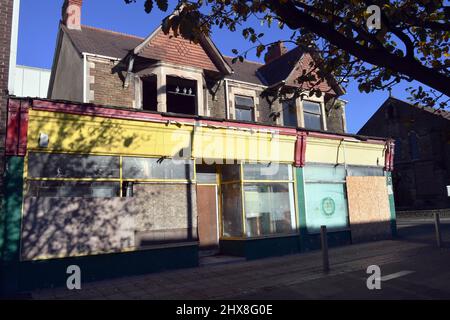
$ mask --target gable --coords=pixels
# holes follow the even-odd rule
[[[302,74],[305,69],[308,73],[315,67],[312,65],[314,61],[310,53],[304,53],[299,61],[286,80],[286,84],[291,86],[295,86],[299,87],[299,84],[297,80]],[[308,83],[304,83],[300,86],[305,89],[311,88],[314,84],[314,88],[318,88],[322,92],[324,92],[333,95],[337,95],[336,91],[334,90],[332,85],[325,78],[323,82],[322,80],[317,86],[312,82]]]
[[[180,36],[176,37],[174,36],[172,30],[169,34],[165,34],[162,30],[158,29],[145,46],[139,50],[139,56],[150,59],[181,65],[198,68],[215,72],[219,72],[218,68],[214,62],[212,56],[207,52],[202,44],[192,42]]]

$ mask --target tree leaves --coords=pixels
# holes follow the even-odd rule
[[[360,91],[367,93],[392,87],[402,80],[418,80],[429,86],[439,90],[433,93],[423,90],[411,93],[414,97],[431,106],[439,103],[438,98],[448,104],[449,99],[450,65],[450,14],[441,1],[424,1],[408,0],[376,1],[382,8],[381,30],[368,29],[366,23],[371,13],[367,13],[368,2],[353,0],[299,0],[295,1],[283,0],[177,0],[177,7],[181,9],[177,16],[164,20],[163,29],[166,33],[172,30],[175,36],[180,35],[197,42],[201,35],[209,35],[213,27],[226,28],[231,31],[240,30],[244,39],[251,43],[250,48],[241,54],[235,49],[233,62],[242,61],[249,50],[254,50],[257,56],[261,56],[268,44],[264,42],[264,34],[258,28],[258,24],[250,23],[250,18],[259,20],[259,25],[286,29],[286,38],[278,40],[295,43],[303,49],[315,51],[316,57],[323,71],[313,83],[323,80],[331,74],[335,75],[342,86],[348,78],[358,82]],[[168,0],[143,0],[146,13],[154,10],[155,2],[159,10],[164,11],[168,10]],[[128,4],[138,0],[123,0]]]

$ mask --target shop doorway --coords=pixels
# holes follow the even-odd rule
[[[200,248],[200,256],[205,256],[214,255],[219,253],[219,216],[218,212],[219,208],[218,201],[218,187],[216,170],[215,166],[197,165],[197,185],[196,189],[197,193],[197,206],[198,228],[198,233]]]

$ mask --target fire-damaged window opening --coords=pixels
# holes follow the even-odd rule
[[[197,82],[194,80],[190,80],[171,76],[167,76],[166,81],[167,89],[166,87],[167,99],[167,112],[179,113],[184,114],[196,115],[196,108],[197,94],[196,90],[197,86]]]
[[[155,75],[150,75],[152,76],[148,76],[141,78],[142,84],[142,109],[144,110],[153,111],[157,111],[157,80]]]

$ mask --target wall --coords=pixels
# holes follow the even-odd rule
[[[366,143],[361,141],[348,139],[344,138],[340,139],[330,139],[315,137],[307,137],[306,157],[306,161],[312,163],[341,164],[370,166],[383,167],[385,163],[385,144]]]
[[[83,102],[83,59],[73,46],[68,36],[61,31],[60,32],[60,38],[58,39],[59,43],[57,49],[60,53],[55,58],[56,60],[52,70],[52,77],[50,81],[49,98],[65,100],[77,102]]]
[[[346,123],[345,106],[343,102],[334,104],[335,99],[329,99],[325,105],[326,115],[327,131],[335,133],[346,133]]]
[[[35,198],[25,197],[22,222],[21,255],[21,260],[34,260],[125,251],[148,248],[154,245],[195,241],[197,232],[196,203],[195,192],[191,186],[186,184],[147,184],[136,186],[133,198]]]
[[[272,111],[271,107],[266,99],[261,96],[262,92],[262,87],[238,83],[228,79],[228,88],[229,92],[228,97],[229,115],[229,119],[235,119],[234,104],[234,99],[235,95],[240,95],[252,97],[255,103],[255,113],[256,121],[263,124],[276,124],[271,118],[270,115]],[[208,106],[211,117],[226,119],[225,81],[219,81],[217,82],[210,82],[207,84],[208,88]]]
[[[199,128],[192,139],[193,126],[150,122],[75,115],[53,112],[33,110],[29,112],[28,150],[42,150],[39,146],[39,133],[46,133],[49,137],[49,144],[46,151],[64,151],[84,153],[142,155],[167,156],[172,157],[179,154],[181,150],[190,149],[194,139],[193,156],[205,159],[239,159],[268,161],[273,160],[293,162],[296,136],[292,135],[274,135],[270,133],[245,130],[237,130],[222,128]]]
[[[20,97],[30,97],[47,98],[48,92],[51,73],[51,70],[30,67],[24,66],[17,66],[15,74],[14,85],[14,95]]]
[[[207,95],[208,107],[210,116],[215,118],[226,119],[226,110],[225,85],[225,81],[216,81],[218,82],[211,81],[206,82],[207,91]]]
[[[92,102],[96,104],[114,106],[136,108],[135,81],[130,81],[128,88],[124,88],[124,81],[125,73],[114,73],[113,70],[118,61],[106,59],[87,56],[88,72],[87,80],[89,89],[88,96],[88,102]]]
[[[413,210],[445,208],[450,208],[450,199],[446,192],[446,186],[450,184],[450,120],[444,118],[419,109],[399,100],[393,98],[386,101],[359,132],[360,134],[395,138],[396,143],[395,158],[395,169],[393,173],[396,206],[398,210]],[[411,158],[410,134],[417,134],[418,159]]]
[[[3,201],[3,174],[5,161],[4,154],[5,147],[4,145],[6,129],[7,105],[7,95],[9,74],[10,54],[13,7],[13,0],[0,0],[0,142],[0,174],[2,178],[0,181],[0,206]]]

